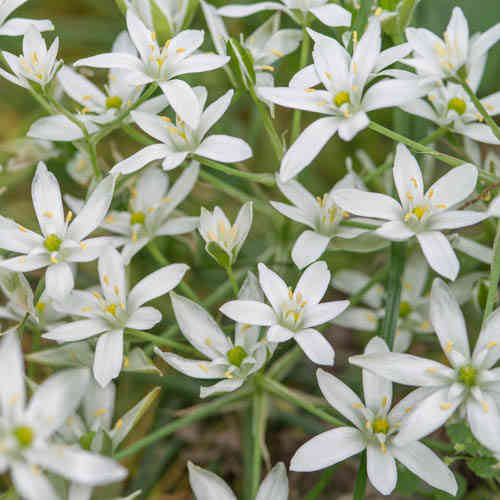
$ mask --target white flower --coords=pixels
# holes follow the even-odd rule
[[[125,328],[144,330],[150,329],[161,320],[161,312],[152,307],[141,307],[147,302],[168,292],[178,285],[189,267],[184,264],[173,264],[162,268],[141,279],[129,293],[126,281],[125,268],[120,254],[111,246],[102,251],[98,263],[98,268],[101,288],[103,293],[74,290],[65,300],[58,305],[59,310],[73,316],[87,318],[64,324],[50,331],[42,337],[60,342],[72,342],[85,339],[99,335],[94,358],[93,373],[99,384],[103,387],[119,375],[122,367],[124,346],[123,336]]]
[[[113,195],[115,178],[109,175],[94,190],[79,214],[72,220],[72,212],[64,217],[61,193],[56,177],[46,169],[45,164],[39,163],[32,184],[32,200],[42,235],[29,230],[9,219],[0,216],[0,247],[23,255],[1,261],[0,266],[16,271],[25,272],[47,267],[46,278],[46,288],[49,296],[62,301],[74,286],[73,274],[69,264],[73,262],[88,262],[96,259],[105,245],[113,244],[113,240],[107,237],[84,239],[97,228],[108,211]]]
[[[468,75],[473,66],[481,59],[485,57],[488,50],[500,40],[500,22],[485,32],[474,36],[470,39],[468,23],[460,7],[455,7],[442,40],[432,32],[423,28],[406,28],[406,36],[414,54],[413,59],[407,59],[403,62],[414,67],[419,75],[440,79],[455,76],[463,66]]]
[[[151,5],[151,0],[124,0],[127,10],[132,10],[135,14],[144,24],[148,29],[153,30],[154,26],[152,10]]]
[[[52,79],[56,73],[61,62],[56,59],[59,46],[59,40],[57,37],[48,50],[45,40],[42,37],[39,30],[32,24],[26,31],[23,38],[23,55],[17,56],[3,50],[2,55],[13,73],[9,73],[0,68],[0,75],[12,83],[31,90],[32,85],[28,81],[34,82],[44,88]]]
[[[345,210],[356,215],[381,219],[388,221],[375,231],[375,234],[393,241],[405,241],[416,236],[429,265],[438,273],[452,280],[458,276],[459,263],[448,240],[441,231],[445,229],[453,229],[473,225],[485,219],[489,214],[471,211],[454,209],[474,190],[477,180],[477,170],[473,165],[465,164],[451,170],[437,181],[424,193],[423,179],[419,165],[404,145],[398,144],[393,171],[394,180],[401,203],[386,195],[350,189],[336,191],[333,196],[335,202]]]
[[[489,126],[483,123],[483,118],[480,114],[463,88],[455,83],[449,82],[444,85],[438,85],[428,94],[427,99],[417,99],[401,106],[404,111],[428,119],[441,126],[448,126],[455,132],[478,141],[493,144],[500,144],[498,138],[494,135]],[[500,113],[500,91],[480,100],[492,117]]]
[[[167,42],[160,49],[155,32],[149,30],[130,8],[127,12],[127,25],[129,34],[139,54],[139,58],[126,53],[118,54],[107,53],[76,61],[75,66],[87,66],[101,68],[120,68],[128,71],[126,77],[127,83],[141,85],[152,82],[161,82],[169,101],[174,108],[182,108],[182,103],[178,99],[183,97],[176,85],[179,81],[175,77],[190,73],[198,73],[213,70],[224,66],[230,58],[214,54],[201,53],[193,54],[203,44],[204,32],[199,30],[187,30],[183,31]],[[178,105],[174,104],[174,99]]]
[[[50,31],[54,29],[52,22],[48,20],[38,20],[22,18],[13,18],[7,21],[7,19],[13,11],[28,1],[26,0],[3,0],[0,4],[0,36],[17,36],[24,35],[30,26],[34,26],[39,32]]]
[[[277,175],[277,184],[283,195],[293,203],[292,205],[271,201],[271,205],[282,214],[311,228],[303,232],[296,241],[291,254],[293,262],[301,269],[319,259],[333,238],[352,239],[370,230],[352,227],[341,224],[349,216],[333,202],[333,194],[337,189],[348,188],[354,188],[365,189],[363,182],[354,172],[350,172],[334,186],[329,192],[315,198],[299,183],[294,180],[283,182]]]
[[[484,446],[498,453],[500,449],[500,417],[498,408],[500,383],[498,369],[492,369],[500,357],[500,344],[497,340],[500,323],[500,313],[498,309],[488,317],[471,356],[465,321],[457,301],[447,286],[440,279],[436,279],[433,284],[431,294],[430,318],[444,353],[451,367],[434,361],[406,354],[394,353],[378,353],[351,357],[350,362],[388,379],[402,384],[423,386],[417,391],[426,391],[425,397],[416,404],[413,411],[402,424],[397,438],[398,444],[402,445],[428,435],[442,425],[459,409],[461,415],[465,416],[473,434]]]
[[[188,233],[198,228],[199,217],[173,216],[179,204],[183,201],[193,188],[199,174],[199,166],[195,161],[192,164],[184,170],[172,187],[169,187],[169,179],[167,174],[157,167],[149,167],[142,172],[135,185],[131,190],[130,206],[129,211],[119,211],[113,210],[108,213],[100,227],[121,236],[121,242],[119,246],[123,244],[122,256],[125,266],[129,264],[132,257],[157,236],[173,236]],[[65,201],[77,214],[83,205],[83,201],[65,194]]]
[[[48,141],[24,137],[11,140],[0,144],[0,151],[5,152],[12,155],[7,162],[6,167],[7,172],[14,172],[34,165],[41,161],[46,161],[59,155],[59,151],[52,142]]]
[[[175,1],[169,0],[153,0],[165,18],[168,23],[170,33],[174,36],[178,34],[187,27],[194,13],[198,3],[197,0],[179,0]]]
[[[212,213],[203,207],[201,209],[199,231],[205,242],[207,251],[218,263],[224,267],[230,267],[236,260],[239,252],[250,231],[253,217],[253,207],[252,202],[247,202],[241,208],[235,221],[234,225],[232,225],[220,207],[215,207]]]
[[[500,175],[500,156],[493,150],[488,150],[484,156],[482,155],[482,151],[479,145],[473,140],[468,137],[464,137],[464,149],[471,161],[481,169],[496,175]]]
[[[427,334],[433,331],[432,327],[429,321],[429,298],[425,293],[425,288],[428,276],[428,266],[421,253],[416,251],[407,259],[402,279],[402,289],[399,314],[393,348],[394,352],[403,352],[408,349],[412,341],[414,334]],[[335,319],[334,323],[344,327],[359,330],[376,332],[379,320],[384,316],[384,304],[385,288],[380,284],[375,284],[363,297],[362,301],[368,307],[355,306],[351,307]],[[332,283],[333,287],[347,294],[354,295],[370,282],[371,277],[359,271],[347,269],[342,269],[333,276]]]
[[[69,161],[66,165],[66,171],[68,174],[74,181],[83,186],[87,186],[92,179],[94,175],[94,171],[88,154],[84,153],[78,150],[74,155]],[[74,208],[67,203],[70,208]]]
[[[191,487],[195,495],[196,500],[210,500],[214,499],[221,500],[237,500],[232,490],[223,480],[213,473],[207,470],[201,468],[188,461],[189,477]],[[284,464],[280,462],[273,467],[262,483],[257,493],[256,500],[288,500],[289,492],[289,488],[288,481]]]
[[[209,313],[199,305],[188,299],[171,292],[171,296],[174,313],[180,329],[188,341],[200,352],[207,357],[208,361],[203,360],[187,359],[172,353],[162,352],[159,348],[155,348],[156,354],[172,367],[188,376],[203,379],[224,379],[214,385],[200,387],[200,397],[204,398],[216,393],[233,391],[241,387],[249,376],[259,370],[264,364],[267,357],[268,347],[265,342],[259,341],[259,328],[244,324],[236,325],[234,344],[224,333]],[[259,303],[263,303],[263,297],[255,276],[249,273],[238,295],[241,300],[251,300]]]
[[[275,273],[261,263],[258,265],[260,286],[272,306],[253,300],[237,300],[228,302],[220,308],[221,312],[232,319],[241,323],[252,325],[268,326],[266,337],[269,342],[285,342],[293,337],[307,356],[316,364],[334,365],[334,351],[332,347],[322,334],[313,327],[329,322],[348,307],[349,300],[320,303],[328,288],[331,274],[325,262],[316,262],[308,267],[301,276],[294,291],[288,288],[284,281]]]
[[[183,96],[180,109],[175,107],[165,89],[164,90],[177,114],[175,126],[169,118],[139,111],[135,111],[131,113],[134,120],[143,130],[160,142],[144,148],[135,154],[115,165],[111,171],[112,174],[128,174],[136,171],[152,161],[162,159],[162,165],[165,170],[170,170],[180,165],[190,154],[194,154],[217,161],[225,162],[237,162],[245,160],[252,156],[252,151],[248,144],[241,139],[225,135],[212,135],[204,138],[212,126],[219,120],[229,107],[234,91],[230,90],[204,110],[207,97],[206,87],[198,87],[192,88],[184,82],[176,80],[175,85],[178,89],[182,88]]]
[[[375,21],[369,25],[355,49],[352,57],[335,39],[308,30],[315,43],[313,53],[314,65],[308,66],[295,75],[288,87],[258,87],[258,93],[262,98],[283,106],[319,113],[328,116],[318,119],[306,128],[284,156],[281,166],[280,175],[283,182],[291,179],[312,162],[337,130],[342,140],[349,141],[359,132],[369,125],[369,119],[366,113],[376,109],[400,105],[422,95],[423,88],[417,79],[384,79],[371,86],[365,92],[365,86],[385,68],[405,56],[410,50],[406,43],[381,52],[381,38],[380,23]],[[325,90],[313,89],[320,83],[324,84]]]
[[[309,12],[323,23],[331,27],[350,26],[351,22],[351,13],[347,10],[338,5],[329,3],[328,0],[282,0],[282,3],[278,2],[268,1],[252,4],[230,5],[222,7],[217,12],[226,17],[244,17],[265,10],[276,10],[285,12],[290,16],[298,23],[302,24],[306,19]]]
[[[2,382],[0,390],[2,429],[0,436],[0,467],[3,473],[9,468],[14,486],[21,497],[30,500],[58,500],[59,498],[50,482],[40,470],[41,468],[71,480],[91,486],[95,486],[120,481],[128,475],[126,469],[109,458],[99,456],[80,449],[54,442],[54,434],[77,408],[89,382],[88,369],[66,370],[53,375],[38,387],[27,406],[22,354],[17,332],[12,331],[5,336],[0,345],[0,373]]]
[[[318,368],[317,377],[321,391],[331,406],[351,422],[354,426],[339,427],[319,434],[300,447],[291,460],[290,469],[296,471],[312,471],[328,467],[366,450],[367,456],[367,475],[372,485],[383,495],[390,495],[396,487],[397,479],[397,460],[427,483],[452,495],[457,493],[458,486],[453,474],[449,469],[431,449],[416,440],[411,440],[402,445],[397,442],[400,426],[404,424],[408,414],[412,417],[411,407],[423,396],[414,392],[390,409],[393,395],[392,383],[363,369],[363,388],[365,403],[347,386],[335,376]],[[368,344],[364,352],[369,356],[383,356],[389,352],[385,342],[376,336]]]

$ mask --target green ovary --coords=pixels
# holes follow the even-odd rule
[[[132,225],[137,224],[144,224],[145,220],[145,215],[144,213],[139,211],[140,212],[136,212],[131,215],[130,222]]]
[[[53,252],[58,252],[62,242],[62,240],[55,234],[51,234],[44,240],[44,245],[48,251]]]
[[[121,108],[123,102],[121,98],[117,96],[111,96],[106,99],[106,105],[107,109],[111,109],[112,108],[117,109]]]
[[[459,377],[459,381],[463,383],[468,387],[472,387],[472,386],[476,385],[477,370],[469,365],[467,365],[460,368],[458,373]]]
[[[340,108],[343,104],[351,102],[349,93],[345,91],[340,91],[342,92],[337,93],[334,98],[333,101],[335,106]]]
[[[374,434],[380,434],[378,433],[387,434],[389,430],[389,422],[384,418],[377,418],[373,421],[372,425],[372,429]]]
[[[228,351],[227,356],[230,363],[235,366],[240,367],[243,361],[247,356],[247,354],[243,347],[239,346],[235,346],[230,350]]]
[[[20,426],[14,429],[13,433],[21,447],[27,447],[33,442],[34,438],[34,434],[31,428],[27,426]]]
[[[466,110],[466,104],[464,100],[456,97],[449,100],[448,105],[448,110],[454,110],[459,116],[463,115]]]

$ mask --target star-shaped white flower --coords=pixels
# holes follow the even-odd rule
[[[284,183],[277,175],[277,183],[278,187],[285,197],[293,203],[293,205],[273,201],[269,202],[274,208],[287,217],[312,228],[303,232],[295,243],[291,254],[293,262],[301,269],[319,259],[333,238],[352,239],[370,230],[347,226],[342,224],[349,215],[338,207],[333,200],[333,194],[337,189],[348,188],[366,189],[363,183],[354,172],[349,172],[344,178],[337,182],[329,192],[316,198],[299,183],[294,179]]]
[[[235,321],[245,324],[265,326],[269,327],[266,335],[267,341],[279,343],[294,338],[306,355],[316,364],[333,365],[334,361],[334,349],[321,333],[313,328],[330,321],[346,309],[350,302],[346,300],[320,303],[328,288],[331,274],[325,262],[316,262],[308,267],[301,276],[294,291],[288,288],[284,281],[275,273],[260,262],[259,267],[259,283],[271,306],[254,300],[236,300],[228,302],[220,308],[221,312]]]
[[[77,408],[88,386],[89,374],[87,369],[65,370],[51,376],[36,389],[30,401],[26,404],[26,392],[24,374],[23,358],[17,331],[12,330],[3,337],[0,346],[0,412],[2,424],[2,432],[0,436],[0,470],[4,472],[9,469],[15,489],[26,500],[55,500],[59,499],[51,483],[41,471],[40,468],[70,480],[90,486],[97,486],[123,480],[127,474],[126,469],[109,458],[90,453],[74,446],[66,446],[54,438],[55,433],[65,424],[66,420]]]
[[[404,60],[404,63],[414,67],[419,75],[439,79],[455,76],[463,66],[468,75],[473,66],[484,57],[490,48],[500,40],[500,22],[483,33],[470,37],[468,23],[460,7],[455,7],[446,30],[442,39],[429,30],[422,28],[406,28],[406,37],[413,51],[413,58]]]
[[[13,73],[10,73],[0,68],[0,76],[15,84],[30,90],[33,82],[44,88],[53,78],[62,62],[57,60],[57,56],[59,45],[59,39],[56,38],[48,49],[45,41],[42,37],[39,30],[33,25],[27,28],[23,38],[23,55],[17,56],[5,51],[1,52],[4,58]]]
[[[98,227],[108,211],[113,196],[115,179],[113,176],[108,176],[96,187],[80,212],[73,220],[71,211],[65,218],[59,184],[53,173],[49,172],[44,163],[39,163],[32,184],[32,200],[42,235],[29,230],[10,219],[0,216],[0,247],[23,255],[0,261],[0,266],[15,271],[25,272],[47,267],[46,278],[46,288],[49,296],[61,301],[74,288],[74,279],[70,264],[74,262],[90,262],[98,257],[104,246],[117,243],[110,237],[85,238]]]
[[[161,320],[161,312],[152,307],[143,307],[143,304],[168,292],[177,286],[188,269],[186,264],[173,264],[160,269],[142,279],[129,292],[126,282],[125,267],[119,253],[114,248],[110,247],[104,250],[99,257],[98,268],[102,293],[75,290],[63,301],[58,306],[58,310],[76,317],[87,318],[64,324],[49,331],[42,337],[60,342],[74,342],[99,335],[94,358],[93,373],[99,384],[104,387],[121,372],[124,355],[124,333],[125,327],[140,330],[149,330]]]
[[[424,90],[418,79],[404,78],[385,78],[366,89],[367,84],[385,68],[407,55],[410,49],[406,43],[381,52],[381,30],[379,21],[373,21],[368,27],[359,42],[355,44],[353,57],[335,39],[307,30],[315,42],[313,53],[314,64],[305,68],[294,76],[289,87],[258,87],[258,93],[262,98],[283,106],[322,114],[327,116],[317,120],[307,127],[286,153],[281,164],[280,174],[282,181],[287,182],[310,164],[337,131],[343,140],[350,141],[359,132],[369,125],[368,112],[376,109],[400,105],[422,95]],[[324,84],[325,90],[313,88],[320,83]]]
[[[50,31],[54,29],[52,22],[48,20],[38,20],[22,18],[12,18],[8,20],[7,19],[12,13],[16,9],[28,1],[26,0],[3,0],[0,4],[0,36],[17,36],[24,35],[31,26],[34,26],[39,32]]]
[[[442,348],[450,366],[434,361],[407,354],[385,352],[354,356],[349,359],[351,363],[373,372],[380,376],[401,384],[423,386],[415,392],[424,391],[426,396],[418,402],[409,416],[401,425],[399,433],[396,439],[400,446],[426,436],[441,426],[458,410],[466,419],[474,436],[486,447],[498,453],[500,452],[500,415],[498,407],[499,401],[500,380],[497,368],[492,368],[500,358],[500,344],[497,340],[500,326],[500,309],[491,314],[481,332],[471,356],[464,317],[456,300],[452,293],[442,280],[436,279],[433,284],[431,293],[430,318]]]
[[[459,262],[448,240],[441,231],[445,229],[454,229],[475,224],[490,216],[486,213],[454,209],[474,191],[477,180],[477,168],[469,164],[465,164],[452,169],[437,181],[424,193],[423,179],[419,165],[404,145],[398,144],[393,171],[393,175],[400,202],[386,195],[351,189],[337,190],[333,196],[335,202],[345,210],[356,215],[376,218],[388,221],[375,231],[378,236],[394,241],[405,241],[416,236],[429,265],[438,273],[452,280],[458,276]]]
[[[269,10],[282,11],[286,13],[298,23],[302,24],[305,20],[309,12],[327,26],[335,27],[344,26],[350,26],[351,22],[351,13],[339,5],[328,3],[328,0],[281,0],[281,2],[266,1],[260,3],[250,4],[230,5],[222,7],[217,11],[223,16],[239,18],[248,16],[261,11]]]
[[[458,486],[453,474],[449,469],[432,450],[415,439],[407,442],[403,445],[397,443],[400,425],[404,425],[407,415],[413,416],[412,408],[423,396],[415,391],[390,409],[393,395],[391,382],[363,369],[363,388],[365,403],[346,385],[333,375],[318,368],[317,377],[321,391],[331,406],[351,422],[354,426],[339,427],[319,434],[300,447],[291,460],[290,469],[296,471],[312,471],[328,467],[366,450],[367,456],[367,475],[372,485],[383,495],[390,495],[396,487],[397,479],[397,471],[396,460],[401,463],[427,483],[452,495],[456,494]],[[383,339],[376,337],[368,343],[365,352],[368,356],[385,355],[389,351]]]
[[[201,209],[199,231],[206,244],[206,249],[209,254],[224,267],[231,266],[236,260],[239,252],[243,244],[247,237],[251,227],[253,218],[253,207],[252,202],[247,202],[241,208],[233,226],[222,210],[216,206],[212,213],[203,207]]]
[[[190,484],[195,496],[196,500],[210,500],[214,499],[221,500],[237,500],[237,498],[226,482],[213,473],[199,467],[188,461],[189,477]],[[289,494],[289,488],[285,465],[280,462],[273,467],[260,486],[255,500],[288,500]]]
[[[243,140],[235,137],[224,135],[213,135],[205,137],[213,125],[219,120],[229,107],[234,91],[229,91],[211,104],[204,110],[207,97],[206,87],[198,87],[192,88],[184,82],[177,80],[175,86],[183,89],[184,95],[182,116],[171,101],[172,106],[177,114],[175,126],[170,118],[134,110],[131,114],[134,120],[143,130],[160,142],[146,147],[130,157],[116,164],[111,171],[112,174],[128,174],[136,171],[152,161],[163,159],[162,167],[166,170],[170,170],[180,165],[190,154],[194,154],[224,163],[244,161],[253,155],[250,146]]]
[[[199,223],[199,217],[177,216],[176,211],[178,206],[188,195],[195,185],[199,171],[199,166],[195,161],[185,169],[174,184],[170,188],[168,175],[157,167],[149,167],[140,174],[135,185],[131,190],[130,206],[129,211],[111,210],[99,227],[121,236],[120,244],[116,247],[124,245],[121,254],[125,265],[129,264],[132,257],[151,241],[159,236],[173,236],[188,233],[196,229]],[[84,202],[69,195],[65,195],[64,200],[78,214]]]
[[[207,360],[188,359],[169,352],[162,352],[159,348],[155,348],[156,354],[172,367],[188,376],[201,379],[223,379],[212,386],[201,386],[200,391],[200,397],[204,398],[217,393],[234,391],[243,385],[247,378],[261,368],[266,361],[268,350],[273,351],[274,347],[265,342],[259,340],[260,328],[246,324],[237,324],[235,330],[235,342],[226,336],[210,314],[198,304],[186,298],[171,292],[171,296],[174,313],[180,329],[188,341],[200,352],[206,356]],[[256,278],[253,274],[249,273],[239,293],[239,300],[251,300],[262,303],[263,297]]]
[[[175,88],[169,93],[170,86],[175,84],[177,76],[186,74],[210,71],[224,66],[228,61],[228,57],[207,53],[195,53],[203,43],[204,32],[200,30],[187,30],[183,31],[165,43],[163,47],[159,47],[155,32],[149,30],[137,16],[131,8],[127,10],[127,26],[129,34],[139,54],[139,58],[128,54],[102,54],[77,61],[74,66],[87,66],[101,68],[121,68],[127,70],[126,81],[131,84],[142,85],[152,82],[163,82],[163,87],[171,104],[175,108],[174,99],[178,97],[178,93]]]

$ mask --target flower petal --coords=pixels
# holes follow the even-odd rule
[[[168,100],[170,104],[178,116],[189,125],[192,129],[196,130],[200,124],[201,114],[202,111],[197,97],[192,88],[186,83],[186,82],[175,79],[160,83],[161,88]]]
[[[54,340],[58,342],[72,342],[82,340],[104,332],[110,329],[109,323],[101,319],[89,319],[87,320],[82,320],[64,324],[49,330],[47,333],[43,334],[43,338]]]
[[[252,325],[269,326],[274,325],[277,321],[276,315],[271,307],[263,303],[250,300],[234,300],[226,303],[218,309],[222,312],[222,313],[237,322]]]
[[[317,260],[318,260],[326,249],[329,243],[331,238],[310,230],[305,230],[296,241],[292,250],[291,255],[293,261],[300,270]]]
[[[101,287],[107,301],[112,303],[121,302],[126,303],[127,288],[125,272],[125,268],[121,256],[116,249],[109,247],[104,249],[98,261],[98,270]]]
[[[314,305],[319,303],[325,294],[328,288],[330,282],[331,274],[324,260],[310,265],[302,274],[295,288],[294,292],[296,296],[300,293],[309,306]]]
[[[167,235],[174,236],[191,232],[198,228],[199,224],[199,217],[178,217],[176,218],[170,219],[159,228],[156,232],[156,236]]]
[[[243,385],[245,379],[233,377],[232,379],[226,379],[219,382],[211,386],[200,386],[200,398],[205,398],[211,396],[211,395],[220,393],[231,392],[239,388]]]
[[[466,199],[474,190],[476,185],[478,173],[477,168],[470,164],[465,164],[452,169],[435,182],[431,187],[428,192],[433,192],[432,197],[432,201],[435,206],[442,204],[450,208]]]
[[[316,364],[333,366],[334,362],[334,351],[331,345],[321,333],[314,329],[308,328],[309,329],[304,329],[295,334],[294,338],[308,358]]]
[[[374,234],[391,241],[405,241],[415,236],[415,233],[409,228],[400,220],[393,220],[395,221],[386,222],[380,227],[374,231]]]
[[[278,462],[273,468],[266,477],[262,483],[257,493],[256,500],[288,500],[289,494],[289,488],[287,475],[285,466],[282,462]]]
[[[387,451],[383,452],[381,446],[371,442],[367,447],[367,474],[371,483],[382,495],[390,495],[395,488],[397,481],[397,472],[396,463],[391,453]]]
[[[258,265],[259,277],[259,283],[266,297],[275,311],[280,311],[284,300],[288,299],[289,292],[286,284],[279,275],[260,262]]]
[[[34,247],[41,246],[43,242],[43,238],[39,235],[21,226],[10,219],[0,216],[0,248],[14,252],[25,253],[29,253]]]
[[[486,211],[485,213],[467,210],[447,210],[432,216],[429,221],[429,229],[434,231],[437,230],[462,228],[463,227],[474,225],[484,220],[490,216]]]
[[[253,156],[250,146],[244,141],[242,139],[226,135],[213,135],[206,138],[198,147],[195,152],[198,155],[217,161],[228,163],[244,161]]]
[[[497,405],[495,399],[489,394],[483,391],[481,395],[481,401],[477,401],[476,398],[469,397],[466,404],[467,418],[471,431],[479,442],[488,448],[494,450],[497,454],[500,450],[500,417]]]
[[[332,4],[328,4],[317,7],[311,8],[310,12],[324,24],[331,27],[350,26],[352,16],[350,12],[342,7],[338,5]]]
[[[119,174],[126,174],[133,173],[149,163],[156,160],[162,159],[169,156],[172,152],[170,148],[163,144],[154,144],[144,148],[128,158],[119,162],[111,169],[110,174],[114,175]]]
[[[219,500],[238,500],[228,485],[214,473],[201,468],[188,461],[189,480],[192,489],[197,499],[211,498]]]
[[[340,315],[349,305],[350,303],[349,300],[326,302],[319,304],[309,304],[304,308],[303,327],[306,328],[317,326],[330,321]]]
[[[392,382],[367,370],[363,370],[362,375],[364,396],[367,407],[377,414],[381,411],[386,411],[391,407],[392,399]],[[390,352],[384,340],[379,337],[374,337],[367,345],[364,352],[365,354],[378,353],[385,353]]]
[[[48,266],[46,273],[46,287],[48,295],[61,303],[74,287],[74,277],[70,266],[67,262],[62,262],[57,264]]]
[[[416,199],[421,199],[424,193],[424,183],[421,170],[414,156],[411,154],[406,146],[402,144],[398,144],[394,164],[393,173],[395,185],[399,195],[400,201],[403,207],[408,206],[408,200],[411,196]]]
[[[119,376],[121,370],[123,359],[123,329],[118,329],[103,334],[99,336],[96,346],[93,368],[94,377],[99,384],[104,387],[115,378]]]
[[[155,347],[155,353],[165,361],[165,362],[176,370],[190,377],[202,379],[211,379],[224,378],[227,370],[227,365],[214,365],[204,360],[187,359],[173,353],[161,351],[158,347]]]
[[[160,312],[156,309],[152,307],[138,307],[131,315],[127,321],[126,327],[141,330],[148,330],[154,327],[157,323],[161,321],[162,316]]]
[[[267,330],[266,337],[269,342],[277,342],[275,343],[285,342],[294,337],[295,333],[292,331],[276,323]]]
[[[262,2],[258,3],[245,5],[244,4],[236,5],[230,5],[219,8],[217,12],[221,15],[225,17],[245,17],[264,10],[283,10],[284,8],[283,4],[276,2]]]
[[[26,499],[29,500],[59,500],[59,496],[57,495],[50,482],[40,471],[35,469],[32,465],[18,461],[13,463],[11,467],[12,478],[16,491]]]
[[[431,268],[435,270],[439,274],[453,281],[457,277],[459,270],[459,262],[447,238],[441,232],[434,231],[417,234],[417,238],[421,247],[425,257]]]
[[[358,189],[338,189],[333,194],[333,198],[336,204],[346,211],[353,214],[361,216],[391,220],[400,220],[402,211],[401,207],[398,202],[389,196],[377,193],[366,192]]]
[[[204,112],[202,113],[198,130],[198,137],[203,138],[210,129],[215,123],[219,121],[228,108],[234,95],[234,91],[232,89],[227,92],[221,97],[208,106]]]

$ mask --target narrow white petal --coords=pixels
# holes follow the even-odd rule
[[[193,129],[197,129],[200,123],[201,115],[201,111],[200,104],[192,88],[184,81],[176,79],[160,83],[160,86],[176,114]]]
[[[291,255],[293,261],[300,270],[317,260],[318,260],[326,249],[329,243],[331,238],[309,230],[305,230],[296,241],[292,250]]]
[[[29,137],[47,140],[62,141],[72,141],[82,139],[84,135],[81,129],[64,115],[53,115],[55,116],[44,117],[37,120],[32,124],[27,134],[28,138]]]
[[[457,277],[459,270],[459,262],[447,238],[441,232],[434,231],[417,234],[417,238],[421,247],[425,257],[431,268],[435,270],[439,274],[453,281]]]
[[[173,236],[177,235],[184,234],[191,232],[198,228],[199,224],[199,217],[179,217],[177,218],[170,219],[165,223],[156,231],[156,235],[160,236],[163,235],[169,235]]]
[[[39,235],[21,226],[10,219],[0,216],[0,248],[14,252],[25,253],[29,253],[34,247],[41,246],[43,242],[43,238]]]
[[[323,23],[328,26],[333,27],[346,26],[350,26],[351,22],[351,13],[347,10],[338,5],[332,4],[328,4],[317,7],[310,9],[311,13],[316,17]]]
[[[292,331],[276,323],[267,330],[266,337],[269,342],[277,342],[275,343],[285,342],[294,337],[295,333]]]
[[[460,203],[470,195],[474,190],[476,185],[478,173],[476,167],[469,164],[465,164],[452,169],[435,182],[431,187],[428,192],[433,192],[432,199],[434,205],[443,204],[450,208]]]
[[[389,196],[377,193],[366,192],[358,189],[340,189],[334,191],[333,198],[335,203],[348,212],[356,215],[391,220],[400,220],[402,211],[401,207],[398,202]]]
[[[112,303],[126,302],[127,288],[125,270],[124,264],[120,255],[116,249],[109,246],[108,248],[104,249],[98,261],[98,270],[100,282],[106,300]]]
[[[284,300],[288,300],[288,288],[286,284],[279,275],[260,262],[258,265],[259,277],[259,283],[266,297],[275,311],[280,311]]]
[[[15,462],[12,466],[11,470],[12,474],[12,479],[17,492],[28,500],[59,500],[59,496],[57,495],[48,479],[39,470],[35,470],[32,465],[21,462]]]
[[[387,222],[373,232],[380,237],[387,239],[391,241],[405,241],[415,236],[415,233],[405,225],[402,221],[398,220]]]
[[[202,379],[211,379],[224,378],[227,370],[227,365],[213,365],[205,360],[201,360],[187,359],[172,353],[166,352],[162,352],[159,348],[155,347],[155,353],[162,358],[165,362],[176,370],[190,377]]]
[[[224,304],[219,309],[222,313],[237,322],[247,324],[254,325],[269,326],[273,325],[278,321],[275,313],[271,307],[263,303],[250,300],[234,300]]]
[[[196,500],[207,500],[211,499],[224,500],[238,500],[228,485],[220,478],[215,474],[193,464],[192,462],[188,461],[189,481],[196,498]]]
[[[297,284],[294,292],[296,296],[300,293],[309,306],[314,305],[319,303],[325,294],[330,283],[331,275],[327,265],[324,261],[320,261],[309,266],[302,274]]]
[[[289,487],[286,469],[283,463],[281,462],[276,464],[263,481],[258,491],[256,500],[288,500],[289,492]]]
[[[429,229],[431,230],[456,229],[477,224],[489,217],[489,212],[478,212],[467,210],[447,210],[432,216],[429,221]]]
[[[334,319],[346,310],[350,303],[348,299],[341,301],[335,301],[318,304],[307,305],[304,309],[303,327],[307,328],[321,325]]]
[[[154,144],[144,148],[130,157],[117,163],[110,172],[113,176],[119,173],[124,174],[133,173],[149,163],[156,160],[162,159],[169,156],[172,152],[170,148],[163,144]]]
[[[148,330],[154,327],[157,323],[161,321],[162,316],[160,312],[156,309],[152,307],[138,307],[131,315],[127,321],[126,327],[141,330]]]
[[[234,90],[230,90],[221,97],[208,106],[201,116],[200,124],[198,131],[199,137],[204,137],[206,134],[215,123],[219,121],[228,108],[230,104],[234,94]]]
[[[198,155],[217,161],[228,163],[244,161],[254,156],[250,147],[243,139],[225,135],[213,135],[206,138],[198,147],[195,152]]]
[[[332,347],[325,337],[315,329],[309,328],[300,331],[295,334],[294,338],[309,359],[317,364],[324,365],[333,366],[334,362],[334,351]]]
[[[466,404],[467,418],[471,431],[479,442],[488,448],[500,453],[500,417],[497,405],[495,399],[484,391],[481,393],[481,402],[470,396]]]
[[[212,395],[217,394],[234,391],[242,386],[244,382],[244,378],[239,378],[233,377],[232,379],[228,379],[222,380],[218,382],[211,386],[200,386],[200,398],[203,399]]]
[[[67,323],[52,329],[43,335],[43,338],[54,340],[58,342],[72,342],[82,340],[106,331],[110,328],[109,324],[103,320],[99,319],[87,319],[89,320],[84,320]]]
[[[61,303],[74,287],[74,277],[71,268],[68,263],[62,261],[62,263],[51,265],[47,268],[46,275],[46,287],[48,295]]]
[[[245,5],[230,5],[222,7],[216,12],[225,17],[237,17],[235,18],[244,17],[265,10],[284,10],[284,5],[277,2],[262,2],[258,3]]]
[[[386,411],[391,407],[392,399],[392,382],[367,370],[362,370],[363,390],[366,405],[376,414],[381,410]],[[384,340],[379,337],[374,337],[367,345],[364,352],[365,354],[378,353],[387,353],[389,350]]]
[[[123,330],[119,329],[105,333],[99,336],[96,346],[93,369],[94,377],[101,386],[104,387],[120,374],[123,360]]]
[[[371,483],[378,491],[384,495],[390,495],[395,488],[397,481],[397,472],[396,463],[392,455],[388,450],[382,451],[381,446],[371,442],[367,447],[367,474]]]
[[[397,189],[401,203],[405,206],[410,195],[417,199],[421,199],[424,193],[424,184],[421,170],[415,158],[411,154],[406,146],[402,144],[398,144],[394,164],[393,173],[395,185]]]

